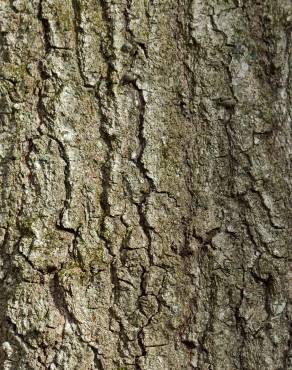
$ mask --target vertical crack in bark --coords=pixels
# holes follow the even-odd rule
[[[232,61],[232,56],[229,50],[227,54],[229,59],[228,63],[222,63],[225,69],[229,82],[229,86],[231,94],[231,97],[221,97],[218,101],[219,104],[223,106],[229,111],[229,115],[228,119],[225,123],[225,129],[229,144],[229,153],[231,160],[230,164],[231,166],[231,173],[233,173],[234,167],[234,162],[235,158],[232,152],[232,136],[229,131],[231,130],[230,125],[235,112],[235,108],[238,101],[234,90],[233,83],[233,79],[232,72],[230,69],[230,65]],[[213,6],[211,6],[212,13],[209,16],[212,27],[215,33],[221,34],[224,40],[224,43],[227,48],[234,47],[234,45],[228,43],[228,38],[224,31],[220,30],[215,20],[215,10]]]
[[[152,313],[147,319],[147,321],[140,329],[137,334],[137,340],[139,345],[141,349],[141,356],[136,356],[135,361],[135,365],[136,363],[137,370],[142,370],[142,369],[139,364],[139,358],[147,356],[147,346],[145,346],[143,337],[144,333],[143,332],[146,327],[150,325],[155,316],[156,316],[161,312],[162,304],[161,300],[159,298],[164,287],[165,280],[166,278],[166,274],[164,274],[161,284],[161,285],[157,294],[158,295],[154,295],[157,301],[158,305],[156,312]],[[143,297],[147,297],[147,293],[144,288],[145,275],[147,271],[146,270],[142,265],[142,270],[140,288],[141,293],[139,296],[139,300]]]
[[[239,353],[239,363],[240,369],[244,369],[245,368],[244,364],[244,360],[243,353],[245,347],[246,337],[245,324],[246,324],[245,320],[241,315],[240,310],[244,300],[245,288],[246,283],[245,278],[245,267],[242,263],[242,286],[240,289],[240,300],[238,304],[236,305],[234,315],[235,316],[236,328],[240,336],[241,346],[240,344]],[[243,252],[244,250],[244,245],[243,247]]]
[[[120,322],[119,317],[116,316],[115,307],[117,296],[117,292],[119,288],[119,281],[117,276],[116,257],[112,252],[111,248],[110,241],[106,235],[106,217],[111,217],[110,214],[109,191],[111,184],[112,156],[115,139],[107,132],[106,124],[108,124],[109,120],[106,113],[106,107],[104,107],[104,99],[103,95],[104,91],[101,90],[101,85],[99,85],[99,90],[96,91],[96,97],[98,104],[99,111],[101,119],[99,129],[100,136],[102,139],[106,147],[106,156],[101,168],[102,178],[102,191],[100,195],[100,204],[102,211],[102,217],[100,223],[100,237],[103,241],[106,248],[109,254],[112,258],[110,265],[110,276],[112,288],[113,300],[111,305],[109,308],[109,313],[111,317],[116,318],[118,322]],[[113,96],[109,87],[107,85],[106,90],[109,96]]]
[[[64,168],[64,180],[65,194],[64,205],[60,215],[59,224],[64,230],[67,230],[72,231],[72,229],[65,226],[64,220],[65,212],[70,209],[70,207],[72,196],[72,186],[70,176],[71,178],[71,167],[70,160],[67,153],[64,145],[61,140],[50,134],[47,136],[57,143],[60,155],[60,156],[64,162],[65,167]]]
[[[22,344],[31,350],[34,351],[36,350],[35,346],[31,345],[28,340],[27,341],[26,335],[20,334],[18,331],[17,325],[7,316],[6,318],[6,322],[8,325],[8,326],[12,331],[15,337],[19,339]]]
[[[45,119],[46,115],[45,108],[43,102],[43,88],[44,82],[47,78],[47,77],[43,70],[43,66],[41,61],[39,61],[38,64],[38,68],[40,80],[40,85],[38,89],[38,96],[36,108],[39,120],[39,124],[37,128],[37,130],[40,136],[43,134],[43,130],[46,126]]]
[[[30,157],[32,153],[34,153],[36,149],[32,138],[28,139],[27,152],[24,157],[25,159],[25,163],[29,173],[28,174],[28,178],[29,184],[33,186],[38,193],[41,194],[41,188],[39,184],[37,183],[35,175],[34,175],[32,162]]]
[[[56,272],[53,277],[49,284],[49,289],[54,302],[56,307],[60,314],[64,319],[64,321],[62,333],[62,342],[64,342],[66,334],[66,323],[69,323],[69,325],[73,324],[75,327],[77,331],[79,338],[82,339],[82,333],[79,326],[79,322],[78,320],[68,307],[68,306],[63,288],[60,284],[58,274],[58,272]]]
[[[106,218],[111,216],[109,198],[109,193],[111,186],[111,177],[113,156],[115,148],[115,136],[110,134],[109,130],[111,117],[108,116],[109,106],[116,110],[116,101],[113,78],[114,68],[114,61],[116,57],[114,53],[113,28],[113,20],[106,0],[101,1],[102,18],[106,25],[106,31],[109,42],[105,41],[102,50],[103,55],[108,65],[106,78],[99,81],[95,91],[95,95],[100,116],[99,134],[106,148],[105,157],[101,169],[102,190],[100,196],[100,206],[102,210],[102,216],[100,222],[100,237],[103,241],[106,248],[111,258],[109,275],[110,273],[112,300],[108,310],[110,317],[114,319],[119,323],[120,327],[119,335],[120,339],[117,350],[122,359],[123,353],[121,350],[121,343],[126,341],[123,334],[124,329],[119,316],[116,311],[117,296],[119,288],[119,280],[117,274],[117,269],[116,262],[118,257],[113,252],[111,248],[111,242],[106,234]]]
[[[141,226],[148,240],[148,253],[151,265],[153,265],[153,258],[151,249],[152,245],[151,228],[148,222],[146,214],[146,210],[147,202],[148,198],[151,193],[156,191],[156,187],[154,182],[152,178],[148,174],[147,168],[145,166],[143,160],[143,155],[145,150],[146,144],[146,139],[144,135],[145,125],[145,114],[146,104],[142,90],[138,88],[136,84],[134,84],[138,92],[139,96],[140,105],[139,110],[139,129],[138,136],[140,143],[140,152],[137,158],[136,163],[139,169],[143,176],[147,180],[149,187],[149,192],[145,194],[141,203],[137,205],[140,221]]]
[[[147,355],[147,352],[144,344],[143,335],[143,330],[145,326],[142,326],[138,332],[137,334],[137,338],[138,344],[141,350],[141,356],[137,356],[135,360],[135,365],[136,363],[137,370],[142,370],[138,362],[139,361],[139,357],[142,357]],[[144,287],[144,282],[146,270],[145,270],[144,266],[140,266],[142,267],[142,271],[140,285],[140,289],[141,293],[138,299],[138,300],[142,298],[140,297],[146,296],[146,293]]]
[[[287,96],[286,100],[287,104],[287,113],[290,120],[290,123],[292,123],[292,106],[291,108],[292,102],[292,94],[291,90],[292,82],[292,24],[291,24],[286,31],[286,40],[287,38],[286,45],[286,49],[287,59],[288,69],[285,88]]]
[[[73,23],[74,23],[75,45],[75,52],[76,58],[79,74],[80,77],[83,82],[84,87],[92,88],[92,87],[89,83],[88,85],[87,79],[84,73],[83,63],[82,56],[80,50],[81,47],[79,39],[80,38],[81,22],[81,9],[80,0],[72,0],[72,7],[74,15]]]
[[[94,363],[95,369],[93,370],[106,370],[102,363],[102,361],[100,359],[100,355],[97,349],[93,346],[89,344],[89,345],[93,352],[94,356]]]
[[[272,228],[273,227],[275,229],[281,230],[285,228],[284,226],[280,225],[278,225],[274,222],[271,208],[269,207],[265,201],[264,197],[261,191],[255,189],[251,189],[250,191],[255,194],[256,194],[260,201],[262,205],[262,207],[266,212],[267,217]]]
[[[135,164],[139,169],[141,173],[149,185],[150,192],[155,190],[155,186],[153,181],[148,175],[142,159],[143,154],[146,144],[146,140],[144,137],[144,124],[145,108],[146,104],[142,90],[138,88],[135,82],[131,81],[130,83],[138,93],[139,103],[139,125],[138,136],[140,143],[140,152],[136,161]],[[100,106],[102,121],[100,132],[101,136],[106,144],[108,153],[107,158],[103,166],[103,182],[102,207],[104,210],[104,214],[109,214],[108,193],[110,170],[109,164],[111,160],[111,154],[114,150],[113,146],[114,138],[109,135],[104,125],[109,120],[103,112],[103,107]],[[148,241],[148,246],[147,250],[149,256],[150,264],[153,263],[152,256],[150,251],[151,247],[151,235],[150,230],[145,213],[145,208],[149,194],[149,192],[143,196],[143,200],[139,204],[135,203],[136,205],[140,220],[140,224]],[[116,298],[117,291],[119,284],[116,268],[114,260],[111,264],[111,277],[114,288],[114,305]],[[117,57],[114,52],[108,55],[109,62],[108,75],[108,84],[112,81],[113,83],[112,73],[115,73],[115,61]],[[113,23],[113,17],[109,14],[109,10],[107,7],[107,3],[102,3],[103,17],[111,26]],[[142,332],[143,328],[142,327],[137,337],[137,338],[143,357],[146,353],[142,337]],[[120,340],[126,344],[128,342],[126,335],[123,335],[124,328],[122,323],[118,317],[121,329],[120,334]],[[114,29],[108,26],[108,33],[112,46],[114,43]],[[128,22],[129,22],[127,9],[125,9],[126,28],[128,33],[130,32],[130,38],[134,37],[128,28]],[[113,88],[108,85],[108,95],[112,97],[115,101],[115,93]],[[142,288],[145,271],[143,267],[143,271],[141,277],[141,286]],[[137,357],[135,361],[137,368],[139,368]],[[99,93],[100,103],[102,100],[102,95]],[[112,308],[112,313],[115,317],[114,308]],[[130,5],[128,2],[128,8]]]
[[[71,245],[69,248],[69,254],[72,254],[73,258],[78,259],[79,263],[82,263],[78,253],[77,247],[80,236],[80,232],[81,226],[79,225],[76,229],[72,227],[68,226],[66,218],[67,218],[66,212],[70,211],[72,196],[71,169],[70,159],[69,158],[64,145],[61,140],[60,140],[51,134],[47,134],[49,138],[57,143],[60,156],[64,163],[64,178],[65,198],[63,202],[63,207],[59,215],[59,219],[55,226],[58,229],[70,233],[72,236],[72,240]]]
[[[145,125],[145,118],[146,102],[144,97],[143,92],[137,85],[135,80],[129,82],[138,93],[139,99],[139,117],[138,136],[140,144],[140,150],[139,154],[134,162],[143,176],[143,178],[147,181],[149,189],[144,195],[140,203],[135,203],[136,205],[139,216],[139,222],[142,229],[148,241],[147,251],[150,265],[154,265],[153,257],[152,252],[152,241],[151,230],[153,230],[150,226],[146,214],[147,200],[152,192],[156,192],[156,188],[155,184],[153,180],[149,175],[147,169],[144,164],[143,159],[143,155],[145,150],[146,144],[146,139],[144,135]],[[140,329],[137,335],[137,340],[139,345],[141,349],[142,356],[147,356],[147,353],[143,338],[143,331],[145,327],[150,324],[151,320],[148,320],[147,324]],[[145,272],[144,267],[141,277],[141,283],[140,287],[142,292],[141,296],[146,295],[144,291],[143,287]],[[141,370],[139,363],[139,358],[141,356],[137,356],[135,360],[136,365],[137,369]]]
[[[43,15],[43,0],[40,0],[39,2],[38,15],[38,19],[40,20],[42,27],[42,34],[45,52],[47,54],[48,54],[51,48],[50,37],[50,28],[48,20]]]
[[[78,328],[79,322],[76,317],[72,314],[68,308],[68,307],[63,289],[61,285],[60,286],[59,278],[57,273],[55,273],[53,278],[50,284],[50,290],[56,306],[59,311],[65,319],[67,319],[69,323],[74,323]]]
[[[135,203],[136,204],[140,220],[140,224],[147,238],[148,242],[148,250],[149,258],[151,265],[154,265],[153,261],[153,257],[151,251],[151,245],[152,241],[151,234],[151,229],[153,232],[153,228],[149,224],[146,215],[146,211],[147,201],[151,193],[155,192],[160,193],[166,194],[176,202],[176,199],[167,192],[158,192],[154,181],[149,174],[147,169],[143,161],[143,156],[147,143],[146,139],[144,135],[145,127],[145,118],[146,102],[143,94],[143,90],[137,86],[136,80],[129,81],[123,81],[128,83],[138,92],[139,100],[139,117],[138,136],[140,144],[140,150],[139,154],[135,160],[132,159],[133,163],[137,166],[144,179],[147,181],[149,189],[144,195],[142,200],[139,204]]]
[[[110,249],[109,242],[105,235],[105,218],[110,216],[110,205],[108,200],[109,196],[109,191],[111,180],[110,181],[111,173],[111,165],[113,149],[114,138],[109,134],[106,128],[106,124],[108,123],[108,117],[104,111],[103,94],[101,91],[97,91],[96,95],[101,121],[100,119],[99,132],[101,137],[106,147],[106,156],[101,168],[102,178],[102,191],[100,195],[100,205],[103,213],[100,225],[101,232],[101,236],[104,241],[107,248],[111,256],[112,254]]]

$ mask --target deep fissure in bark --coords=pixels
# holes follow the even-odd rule
[[[292,8],[289,0],[255,2],[199,0],[177,1],[47,0],[29,2],[4,0],[1,4],[0,45],[0,173],[2,177],[0,241],[0,369],[151,370],[155,369],[270,370],[291,368],[291,258],[290,254],[291,204],[291,20]]]

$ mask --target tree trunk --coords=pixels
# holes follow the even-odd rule
[[[2,185],[1,199],[0,302],[0,363],[3,370],[92,370],[285,370],[292,369],[289,334],[291,319],[289,308],[289,226],[291,232],[291,190],[292,44],[291,40],[292,6],[289,0],[0,0],[0,99],[1,143],[0,150]]]

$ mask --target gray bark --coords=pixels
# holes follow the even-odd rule
[[[292,369],[292,355],[290,351],[291,312],[288,289],[291,236],[291,190],[292,44],[291,40],[292,6],[290,0],[14,0],[0,0],[0,110],[1,128],[0,163],[2,183],[1,193],[0,264],[0,368],[16,370],[134,370],[285,370]]]

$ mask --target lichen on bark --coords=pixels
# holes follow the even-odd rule
[[[191,369],[210,370],[287,370],[292,368],[291,337],[291,258],[290,254],[291,208],[291,128],[292,106],[291,49],[292,9],[290,1],[192,0],[65,0],[1,0],[0,5],[0,116],[1,124],[0,163],[2,182],[0,240],[0,365],[0,369],[117,370]]]

